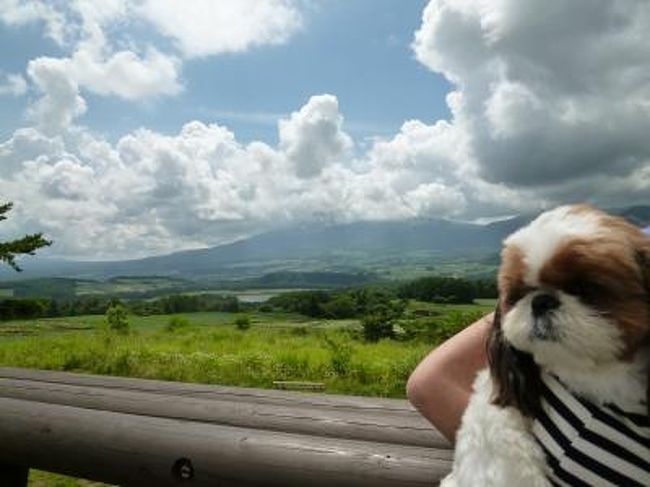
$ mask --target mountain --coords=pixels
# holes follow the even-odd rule
[[[232,243],[211,248],[187,251],[135,260],[108,262],[74,262],[31,257],[23,261],[24,272],[19,275],[4,272],[2,278],[20,277],[25,278],[50,276],[84,278],[109,278],[115,276],[149,275],[189,277],[195,279],[228,279],[258,277],[264,274],[282,271],[315,271],[362,272],[383,262],[389,265],[413,259],[415,254],[445,256],[458,256],[468,253],[484,253],[494,251],[513,225],[502,222],[486,225],[428,219],[418,219],[398,222],[361,222],[327,226],[307,225],[265,233]]]
[[[23,262],[24,272],[18,275],[4,269],[0,274],[1,279],[44,277],[50,276],[95,279],[106,279],[117,276],[173,276],[195,280],[205,280],[217,282],[255,278],[280,272],[337,272],[351,274],[375,273],[386,278],[437,272],[468,275],[492,272],[499,262],[494,257],[501,245],[503,238],[533,219],[537,215],[521,215],[516,217],[488,224],[478,224],[437,219],[417,219],[398,221],[368,222],[328,225],[306,225],[264,233],[226,245],[134,260],[107,262],[76,262],[30,257]],[[650,224],[650,205],[611,210],[625,216],[638,225]]]

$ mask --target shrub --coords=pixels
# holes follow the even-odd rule
[[[237,329],[242,330],[246,330],[250,328],[251,326],[251,321],[249,316],[245,315],[236,318],[235,323]]]
[[[305,336],[309,334],[309,329],[305,326],[299,326],[291,328],[290,334],[294,336]]]
[[[0,301],[0,320],[23,319],[36,318],[44,315],[49,305],[48,300],[28,299],[15,299],[5,299]]]
[[[356,304],[352,296],[344,293],[333,298],[332,300],[321,305],[323,313],[326,317],[333,319],[343,319],[355,317],[357,313]]]
[[[106,322],[109,330],[124,334],[127,334],[130,330],[130,325],[129,323],[126,308],[122,304],[116,303],[109,307],[106,312]]]
[[[189,321],[185,318],[180,316],[173,316],[170,317],[166,326],[166,331],[172,332],[177,331],[181,329],[186,328],[190,325]]]
[[[418,339],[434,345],[440,344],[466,327],[482,317],[484,313],[481,311],[452,311],[451,313],[436,317],[429,317],[412,320],[406,320],[399,323],[403,331],[402,338],[406,340],[413,339]]]
[[[344,376],[348,374],[354,349],[349,340],[332,335],[324,334],[323,340],[330,353],[330,366],[335,373],[340,376]]]
[[[371,309],[369,313],[364,316],[361,321],[364,339],[367,341],[375,342],[383,338],[394,338],[395,334],[394,325],[399,318],[404,314],[406,306],[406,300],[400,300],[377,305]]]
[[[364,339],[371,342],[375,342],[383,338],[394,338],[393,320],[385,314],[381,313],[375,313],[364,316],[361,321]]]

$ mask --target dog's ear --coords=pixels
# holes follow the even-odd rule
[[[530,354],[517,350],[504,339],[501,324],[501,306],[499,302],[495,313],[493,323],[487,342],[487,355],[493,386],[492,403],[502,407],[512,406],[518,409],[526,416],[535,416],[541,408],[541,380],[539,368]]]
[[[643,277],[646,296],[646,300],[648,309],[648,333],[645,340],[645,349],[646,351],[650,349],[650,237],[645,237],[640,243],[637,248],[637,260]],[[649,367],[647,376],[646,397],[646,410],[648,418],[650,418],[650,369]]]
[[[647,297],[648,297],[648,304],[650,307],[650,235],[641,239],[636,246],[636,259],[644,279],[644,283]]]
[[[650,237],[645,239],[645,240],[641,246],[637,251],[637,258],[644,281],[644,283],[646,294],[646,298],[650,315]]]

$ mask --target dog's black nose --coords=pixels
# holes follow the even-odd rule
[[[534,316],[537,317],[541,316],[545,314],[549,311],[558,308],[561,302],[553,295],[549,294],[539,294],[534,297],[532,301],[532,311]]]

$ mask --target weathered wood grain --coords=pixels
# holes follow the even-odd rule
[[[450,469],[451,450],[306,435],[220,425],[201,422],[121,413],[2,397],[0,403],[0,459],[6,463],[24,465],[122,485],[153,486],[181,485],[210,486],[346,486],[403,487],[433,485]],[[179,472],[191,472],[192,479],[180,481]]]
[[[328,407],[344,410],[359,409],[363,411],[380,410],[391,412],[412,412],[416,410],[405,400],[384,398],[375,398],[330,394],[287,391],[254,388],[182,383],[165,381],[105,376],[61,372],[0,367],[0,377],[7,378],[39,380],[38,381],[102,387],[114,389],[126,389],[147,392],[219,399],[275,404],[291,406],[300,405],[319,407]]]
[[[404,400],[359,397],[181,383],[8,368],[0,368],[0,462],[23,469],[27,466],[123,485],[274,486],[406,486],[434,485],[450,470],[452,453],[447,441],[438,433]],[[193,478],[182,480],[181,475],[189,473]]]
[[[189,420],[200,422],[339,438],[354,439],[445,449],[449,448],[447,441],[434,431],[428,422],[415,412],[387,412],[383,410],[341,410],[334,408],[299,405],[291,406],[264,403],[182,396],[127,390],[65,384],[32,380],[0,378],[0,396],[64,405],[156,417]]]

